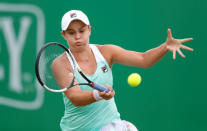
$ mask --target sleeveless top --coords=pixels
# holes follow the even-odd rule
[[[71,102],[65,95],[63,92],[63,97],[65,108],[64,116],[62,118],[60,124],[62,131],[98,131],[102,127],[107,124],[117,120],[120,120],[120,115],[117,109],[114,98],[112,98],[109,100],[103,100],[84,106],[74,106]],[[94,54],[96,60],[97,68],[94,74],[90,75],[85,74],[90,80],[94,81],[99,84],[103,85],[107,84],[113,87],[113,79],[112,72],[107,62],[102,55],[99,50],[95,45],[90,44],[91,49]],[[76,73],[76,79],[79,83],[86,82],[78,72],[74,72]],[[90,87],[85,85],[80,85],[81,90],[94,90],[94,89]]]

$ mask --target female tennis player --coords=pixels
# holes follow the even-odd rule
[[[114,63],[119,63],[124,65],[148,68],[152,66],[162,58],[169,51],[173,52],[173,59],[177,58],[176,57],[176,51],[184,58],[185,56],[180,49],[185,49],[193,52],[193,49],[186,46],[182,45],[182,43],[193,40],[192,38],[184,39],[174,39],[171,34],[171,30],[168,28],[168,36],[166,41],[158,47],[150,50],[143,53],[132,51],[126,50],[118,46],[114,45],[106,45],[90,44],[89,40],[91,32],[91,27],[88,18],[82,11],[76,10],[72,10],[63,15],[61,23],[62,31],[62,35],[67,42],[70,50],[74,57],[78,65],[82,70],[85,75],[91,80],[103,85],[110,90],[108,93],[104,92],[100,92],[91,88],[87,86],[76,86],[71,88],[64,92],[63,96],[64,100],[65,108],[65,112],[60,123],[61,129],[64,131],[87,131],[91,130],[98,131],[137,131],[138,129],[131,123],[120,119],[120,115],[117,109],[114,99],[115,92],[112,87],[113,87],[113,80],[111,68]],[[71,81],[69,73],[71,69],[65,66],[70,60],[64,54],[57,58],[53,63],[52,69],[55,77],[60,87],[63,88],[67,87]],[[78,73],[76,77],[76,82],[86,82]]]

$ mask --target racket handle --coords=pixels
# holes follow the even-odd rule
[[[101,85],[94,82],[93,81],[91,86],[95,89],[96,89],[101,92],[105,91],[107,94],[109,91],[109,89]]]

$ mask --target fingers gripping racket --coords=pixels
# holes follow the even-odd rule
[[[70,50],[61,44],[54,42],[50,43],[49,43],[43,46],[38,53],[36,60],[35,67],[35,71],[38,82],[42,85],[41,86],[48,90],[52,92],[63,92],[72,87],[78,85],[87,85],[101,92],[106,91],[104,92],[109,92],[109,89],[88,79],[81,70],[76,61]],[[66,65],[72,67],[73,71],[69,73],[67,77],[72,77],[71,83],[66,87],[61,89],[56,81],[56,80],[52,71],[52,65],[55,59],[62,56],[65,52],[70,60],[71,61],[67,63],[71,65]],[[76,74],[75,72],[77,72],[88,82],[84,83],[79,83],[75,84]]]

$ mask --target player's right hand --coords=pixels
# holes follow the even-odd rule
[[[115,92],[111,86],[109,85],[105,85],[105,87],[109,89],[109,91],[107,94],[104,90],[104,92],[99,92],[99,96],[106,100],[108,100],[114,97],[115,93]]]

